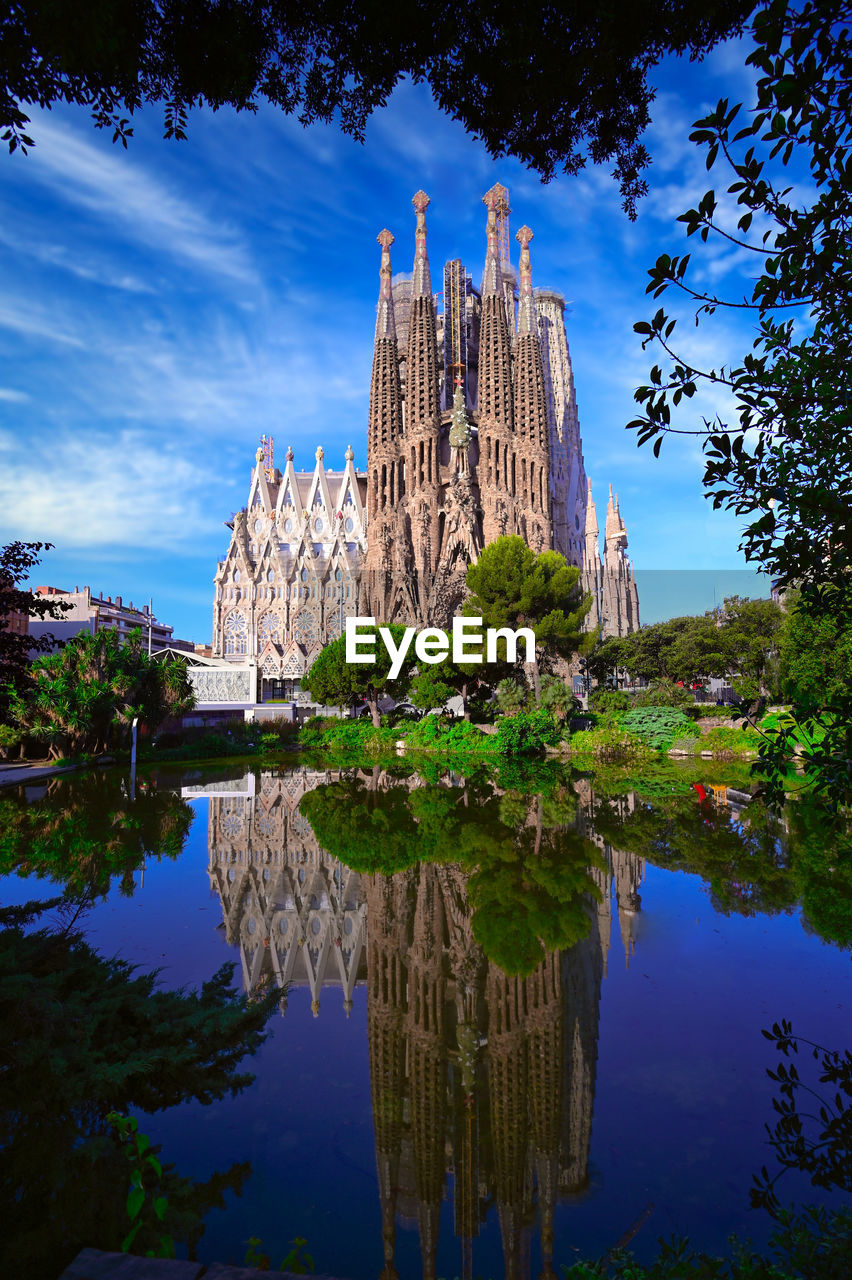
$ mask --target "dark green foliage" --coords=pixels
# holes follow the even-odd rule
[[[468,617],[481,617],[485,628],[530,628],[535,636],[535,660],[530,663],[537,704],[540,700],[539,675],[540,664],[559,656],[571,657],[577,651],[585,652],[594,643],[595,633],[584,634],[581,628],[591,606],[591,596],[583,593],[579,585],[580,571],[557,552],[545,551],[536,555],[519,536],[498,538],[484,548],[477,562],[468,567],[466,579],[470,594],[463,611]],[[525,661],[526,646],[519,643],[518,661]],[[498,657],[506,657],[505,645],[498,645]]]
[[[345,637],[341,636],[327,645],[317,657],[302,683],[316,701],[327,706],[354,707],[366,702],[375,728],[380,728],[380,717],[377,704],[380,695],[385,692],[398,700],[404,697],[409,687],[413,668],[412,648],[397,678],[390,680],[392,659],[377,633],[374,651],[375,663],[347,663],[345,655]],[[404,627],[393,623],[388,629],[395,645],[399,645],[405,631]]]
[[[646,74],[668,50],[699,55],[738,29],[750,6],[734,0],[691,7],[646,2],[616,5],[603,26],[587,6],[570,4],[539,11],[534,22],[520,10],[419,4],[416,12],[327,0],[296,6],[212,3],[204,6],[149,0],[93,0],[82,14],[55,2],[13,7],[0,25],[0,125],[11,149],[33,146],[26,107],[66,102],[87,106],[97,127],[108,128],[125,146],[133,131],[129,118],[145,103],[163,103],[166,138],[185,138],[190,108],[205,105],[254,112],[264,100],[305,124],[337,118],[343,130],[361,139],[370,113],[385,102],[403,76],[426,81],[441,108],[483,141],[492,156],[513,155],[548,179],[555,171],[580,172],[588,159],[612,168],[631,216],[646,185],[641,174],[649,159],[641,140],[654,92]],[[534,83],[518,69],[536,65]]]
[[[668,430],[702,436],[705,458],[704,487],[715,508],[730,510],[745,523],[742,546],[747,557],[784,586],[799,588],[817,633],[826,625],[844,634],[852,627],[852,439],[849,410],[852,399],[852,259],[848,251],[848,230],[852,216],[851,12],[848,0],[820,0],[795,6],[774,0],[756,15],[753,26],[754,46],[746,61],[756,74],[754,107],[747,111],[723,98],[695,127],[690,138],[706,151],[707,169],[725,168],[726,192],[709,191],[680,218],[688,237],[698,233],[702,242],[719,236],[755,265],[743,281],[747,296],[718,296],[689,274],[690,255],[662,255],[650,273],[649,291],[656,298],[672,290],[694,310],[696,322],[726,306],[753,312],[756,336],[747,353],[710,369],[679,346],[676,321],[661,306],[651,320],[633,326],[645,341],[662,349],[664,368],[652,368],[649,383],[635,391],[642,415],[631,423],[641,443],[653,440],[656,454]],[[852,801],[852,694],[843,687],[815,708],[811,691],[794,703],[799,722],[823,723],[826,735],[804,763],[809,779],[837,806]],[[671,411],[688,403],[700,385],[733,402],[732,416],[683,425]],[[784,790],[785,745],[782,732],[767,739],[757,768],[767,795],[779,800]]]
[[[595,830],[614,845],[648,859],[655,865],[700,875],[709,885],[713,906],[724,914],[791,913],[800,901],[809,926],[826,940],[849,947],[852,937],[848,921],[852,900],[852,838],[850,831],[812,798],[798,801],[787,808],[789,828],[786,832],[777,815],[758,800],[747,807],[748,823],[734,822],[726,808],[714,805],[709,797],[702,801],[692,782],[672,764],[670,780],[663,778],[659,789],[639,780],[640,793],[651,802],[626,815],[604,800],[595,811]],[[620,777],[614,790],[621,793],[633,780]],[[826,827],[827,838],[824,852],[818,844],[820,828]],[[709,782],[706,765],[702,765],[702,777]]]
[[[307,748],[317,748],[337,754],[345,753],[348,758],[376,757],[392,753],[396,742],[401,736],[401,728],[381,724],[377,729],[370,718],[346,719],[334,717],[313,717],[305,723],[300,732],[299,744]]]
[[[795,702],[800,710],[808,708],[815,710],[843,698],[848,692],[852,675],[852,619],[842,610],[837,613],[824,609],[814,610],[794,591],[785,601],[786,609],[780,635],[780,678],[783,696]]]
[[[136,1118],[111,1112],[106,1115],[106,1122],[111,1125],[119,1145],[130,1165],[130,1187],[126,1203],[126,1212],[131,1226],[122,1244],[122,1253],[131,1252],[134,1242],[141,1233],[151,1228],[158,1238],[154,1247],[145,1251],[147,1256],[173,1258],[175,1254],[174,1239],[163,1231],[162,1224],[168,1209],[163,1167],[159,1157],[152,1151],[150,1139],[140,1132]]]
[[[53,643],[51,635],[36,637],[26,633],[22,634],[11,629],[10,615],[18,613],[40,620],[48,619],[59,620],[71,606],[65,602],[43,596],[36,596],[22,586],[31,570],[39,564],[42,551],[51,549],[54,544],[41,542],[29,543],[15,541],[0,549],[0,722],[4,721],[8,713],[10,698],[13,692],[23,693],[27,687],[29,667],[32,655],[49,649]]]
[[[610,715],[628,711],[633,704],[630,695],[623,691],[604,688],[596,688],[589,694],[589,706],[592,711],[601,715]]]
[[[303,1237],[296,1236],[290,1243],[291,1247],[281,1262],[278,1270],[294,1274],[313,1274],[314,1266],[313,1256],[306,1250],[307,1240]],[[269,1271],[271,1266],[271,1258],[269,1254],[262,1251],[262,1239],[254,1236],[249,1239],[244,1261],[246,1266],[256,1267],[259,1271]]]
[[[615,1280],[848,1280],[848,1261],[852,1253],[852,1213],[845,1209],[829,1211],[821,1207],[809,1207],[797,1212],[779,1211],[779,1224],[765,1253],[758,1253],[748,1244],[732,1238],[730,1256],[720,1257],[694,1251],[687,1240],[660,1240],[658,1256],[650,1264],[641,1264],[628,1253],[616,1249],[599,1262],[579,1262],[563,1269],[564,1280],[598,1280],[601,1276]]]
[[[10,718],[30,736],[47,747],[53,758],[100,752],[128,740],[133,719],[138,717],[142,725],[152,730],[169,716],[180,717],[195,704],[184,661],[164,662],[148,655],[139,629],[130,632],[123,642],[117,631],[104,629],[95,633],[79,632],[60,651],[40,657],[33,663],[25,691],[13,694],[10,705]]]
[[[512,716],[505,716],[498,721],[496,736],[496,748],[502,755],[535,754],[542,754],[548,746],[554,746],[559,743],[562,733],[561,726],[551,711],[543,706],[530,711],[524,711]]]
[[[407,791],[400,788],[376,790],[357,782],[340,781],[318,787],[306,793],[300,804],[300,812],[310,822],[320,846],[334,856],[342,858],[353,869],[363,873],[392,875],[411,866],[423,847],[412,813]]]
[[[194,815],[191,807],[175,790],[159,788],[141,778],[139,802],[131,801],[123,785],[119,785],[115,775],[96,771],[72,777],[50,779],[43,797],[28,804],[20,795],[0,791],[0,875],[12,872],[49,878],[73,893],[106,894],[114,877],[120,877],[122,893],[133,892],[133,875],[145,858],[176,858],[182,850]]]
[[[694,706],[694,698],[693,691],[682,684],[678,684],[670,680],[662,679],[656,681],[638,693],[633,700],[633,705],[637,707],[659,707],[678,708],[685,712]]]
[[[468,753],[492,753],[496,750],[495,735],[485,734],[478,728],[465,720],[457,719],[449,719],[434,715],[428,715],[407,731],[406,742],[410,750],[420,750],[425,749],[451,753],[463,752]]]
[[[789,805],[786,811],[790,834],[791,870],[806,925],[823,938],[846,948],[852,948],[852,832],[846,820],[830,813],[813,797],[805,797]]]
[[[749,600],[734,596],[726,599],[722,610],[697,616],[684,616],[647,626],[624,637],[612,637],[598,644],[588,659],[589,671],[603,685],[616,672],[652,681],[651,688],[637,695],[637,705],[689,706],[694,700],[692,685],[700,688],[709,677],[732,676],[735,688],[742,698],[770,692],[769,680],[775,681],[774,668],[782,611],[772,600]]]
[[[246,1054],[255,1052],[265,1036],[264,1026],[281,993],[276,991],[252,1004],[231,990],[232,966],[223,967],[198,993],[162,990],[155,974],[141,974],[123,960],[102,958],[69,924],[57,930],[27,928],[26,911],[33,920],[47,908],[78,912],[80,903],[70,900],[65,908],[57,901],[0,913],[0,1187],[4,1203],[16,1206],[0,1241],[0,1273],[51,1280],[84,1245],[119,1250],[128,1230],[126,1161],[108,1128],[109,1111],[158,1110],[195,1098],[204,1103],[241,1091],[253,1077],[237,1069]],[[224,1188],[239,1186],[248,1171],[243,1165],[198,1187],[166,1170],[161,1189],[170,1206],[164,1220],[146,1224],[133,1246],[144,1252],[163,1234],[191,1242],[199,1236],[203,1211],[221,1201]]]
[[[656,750],[667,750],[675,739],[691,736],[694,732],[692,722],[682,711],[670,706],[651,706],[649,707],[636,707],[624,716],[622,724],[625,729],[639,738],[642,742]]]

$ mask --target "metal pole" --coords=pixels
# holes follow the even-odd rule
[[[150,657],[152,650],[152,598],[149,598],[148,634],[148,654]]]
[[[130,787],[130,795],[131,801],[135,799],[135,783],[137,752],[137,730],[139,717],[134,717],[132,724],[131,766]]]

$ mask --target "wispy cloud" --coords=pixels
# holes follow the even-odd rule
[[[50,185],[61,199],[82,208],[128,238],[162,254],[183,260],[197,270],[245,284],[257,283],[259,276],[239,230],[216,216],[200,202],[192,200],[134,158],[134,153],[111,147],[106,137],[92,141],[42,112],[37,123],[38,145],[29,158],[33,177]]]
[[[42,308],[23,304],[18,306],[7,303],[0,303],[0,326],[26,337],[46,340],[52,343],[80,348],[84,346],[82,338],[61,325]]]
[[[212,459],[187,454],[170,446],[158,447],[149,436],[122,430],[113,436],[90,435],[84,440],[75,436],[57,441],[39,454],[38,466],[34,466],[32,449],[7,440],[0,490],[4,538],[46,539],[65,547],[180,549],[214,530],[222,519],[215,500],[223,485]]]

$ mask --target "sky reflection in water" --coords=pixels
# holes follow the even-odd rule
[[[525,1275],[606,1250],[653,1204],[633,1247],[647,1257],[659,1235],[690,1233],[696,1245],[720,1250],[733,1230],[765,1240],[770,1220],[747,1209],[751,1175],[768,1159],[762,1124],[771,1117],[770,1051],[760,1029],[785,1016],[802,1034],[840,1048],[848,1042],[849,952],[812,933],[815,922],[835,932],[838,914],[825,907],[823,856],[805,819],[780,822],[724,793],[696,792],[682,773],[664,770],[656,781],[580,778],[554,766],[531,790],[449,775],[438,781],[300,768],[279,774],[153,778],[131,807],[115,779],[72,782],[58,792],[55,813],[72,811],[75,791],[115,827],[143,809],[149,825],[131,824],[131,867],[141,847],[166,851],[130,873],[113,848],[114,889],[89,913],[86,936],[99,951],[160,969],[167,986],[201,983],[230,957],[246,990],[291,982],[269,1040],[246,1066],[258,1077],[243,1095],[204,1107],[191,1103],[143,1119],[142,1127],[186,1175],[202,1178],[234,1161],[250,1160],[253,1171],[242,1196],[208,1217],[201,1258],[241,1261],[249,1235],[260,1236],[276,1263],[295,1234],[306,1235],[319,1270],[360,1280],[392,1266],[399,1275]],[[3,796],[5,865],[32,835],[19,802]],[[3,905],[57,890],[30,877],[3,880]],[[803,893],[810,906],[807,929],[795,904]],[[786,1191],[807,1198],[808,1188],[791,1182]],[[99,806],[86,788],[103,790]]]

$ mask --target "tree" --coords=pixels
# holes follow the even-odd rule
[[[381,727],[378,700],[383,693],[388,693],[398,700],[408,692],[414,659],[407,657],[397,678],[390,680],[391,658],[385,645],[378,639],[374,649],[375,663],[347,663],[345,653],[345,637],[340,637],[324,647],[303,680],[303,685],[318,703],[336,706],[351,706],[362,700],[366,700],[374,727]],[[393,623],[388,629],[397,647],[401,641],[406,628]]]
[[[786,608],[779,634],[779,677],[783,694],[803,709],[819,710],[822,706],[835,704],[847,693],[852,669],[852,629],[845,618],[826,613],[816,613],[804,606],[798,593],[792,592],[785,601]]]
[[[498,539],[484,548],[477,562],[468,567],[466,581],[471,594],[462,610],[467,616],[481,617],[486,628],[530,628],[536,637],[535,654],[530,666],[537,705],[540,701],[540,663],[558,656],[570,656],[591,646],[595,633],[582,633],[582,624],[591,606],[591,595],[583,594],[579,584],[580,570],[568,565],[562,554],[546,550],[536,555],[518,535]]]
[[[734,682],[735,691],[739,697],[753,699],[771,694],[770,683],[777,661],[778,647],[783,614],[779,605],[771,599],[753,600],[734,596],[725,599],[722,614],[722,638],[729,656],[730,670],[738,674]]]
[[[559,168],[574,174],[584,166],[587,153],[594,163],[612,163],[630,214],[646,186],[641,173],[649,159],[640,141],[654,93],[647,74],[667,51],[698,57],[738,30],[754,3],[720,0],[701,5],[642,0],[610,6],[605,15],[577,2],[539,7],[534,14],[507,3],[453,7],[421,0],[412,8],[326,0],[295,6],[259,0],[93,0],[83,12],[61,0],[13,5],[0,21],[0,123],[11,150],[32,146],[25,107],[65,102],[88,106],[97,127],[110,129],[125,146],[133,131],[129,119],[144,103],[164,103],[166,138],[185,138],[189,109],[202,105],[255,112],[261,99],[306,123],[338,117],[343,130],[361,139],[371,111],[384,104],[399,80],[406,75],[428,83],[440,107],[483,140],[492,156],[514,155],[548,179]]]
[[[643,413],[629,425],[658,453],[667,432],[702,435],[706,461],[703,485],[715,508],[725,508],[746,519],[742,544],[746,556],[783,584],[800,588],[802,607],[817,619],[832,615],[852,626],[852,433],[849,429],[849,405],[852,400],[852,258],[847,249],[852,217],[852,44],[849,0],[808,1],[798,8],[773,0],[753,21],[754,50],[746,61],[758,74],[755,104],[747,121],[726,98],[695,126],[690,139],[706,149],[708,169],[724,163],[730,180],[720,199],[712,188],[680,218],[688,235],[732,245],[755,265],[750,297],[722,297],[690,277],[690,256],[661,256],[650,273],[648,291],[656,297],[673,290],[694,306],[696,323],[725,307],[753,313],[757,336],[745,357],[708,369],[674,347],[677,322],[661,307],[651,319],[635,325],[644,342],[662,349],[666,371],[655,365],[648,383],[634,393]],[[836,803],[848,802],[852,789],[852,693],[838,695],[807,728],[825,734],[820,750],[805,762],[810,775]],[[673,426],[673,410],[692,398],[700,385],[729,395],[732,414],[704,420],[702,426]],[[760,764],[771,793],[779,797],[786,736],[780,732],[763,752]]]
[[[687,685],[697,684],[711,676],[724,675],[728,669],[729,660],[715,614],[695,616],[685,616],[646,626],[623,637],[610,637],[595,648],[588,659],[589,670],[602,684],[616,669],[625,668],[632,677],[656,681],[682,682]]]
[[[19,614],[29,617],[58,619],[72,607],[65,602],[33,594],[19,585],[40,562],[40,552],[53,548],[53,544],[40,542],[30,543],[15,541],[0,549],[0,721],[5,717],[10,694],[9,685],[19,691],[25,686],[31,655],[50,649],[55,642],[52,635],[36,637],[13,630],[11,626],[12,615]]]
[[[509,670],[508,664],[499,663],[485,666],[480,662],[454,662],[450,651],[440,662],[428,665],[422,664],[411,684],[411,699],[415,706],[427,710],[443,706],[454,696],[461,697],[464,720],[470,720],[470,692],[479,689],[485,698],[497,684],[503,672]]]
[[[103,628],[96,633],[80,632],[60,651],[38,658],[32,665],[29,684],[23,693],[13,693],[10,706],[11,718],[34,738],[47,744],[50,756],[105,751],[114,739],[126,736],[134,717],[153,729],[168,717],[184,715],[195,703],[184,660],[164,664],[146,653],[139,628],[129,633],[124,644],[116,631]]]

